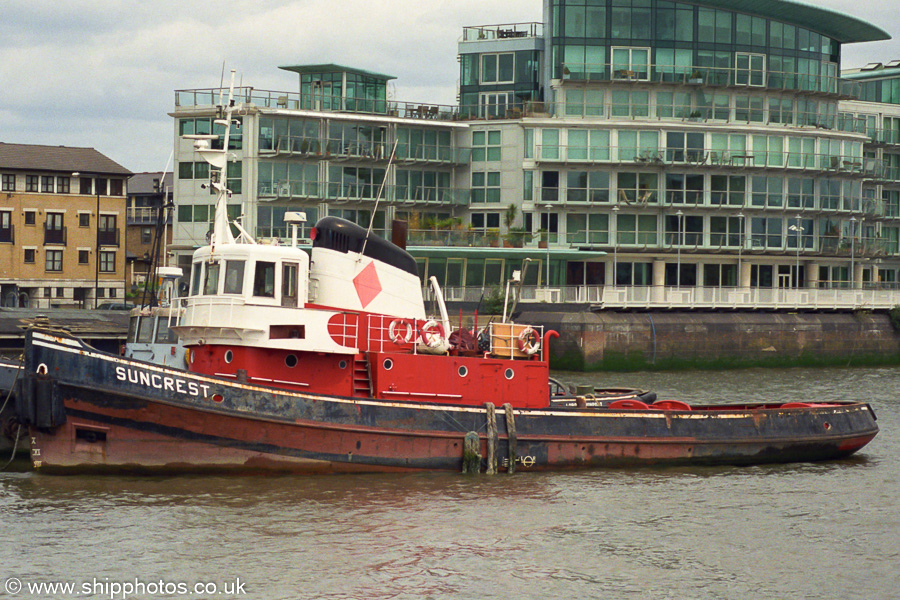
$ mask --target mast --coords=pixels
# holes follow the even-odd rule
[[[227,103],[221,104],[222,95],[220,90],[220,104],[217,108],[217,117],[213,122],[217,125],[223,125],[225,130],[223,143],[221,149],[211,148],[211,141],[218,139],[219,135],[191,134],[183,137],[195,140],[194,145],[195,150],[211,167],[210,180],[209,184],[216,192],[215,214],[213,230],[209,245],[224,244],[231,244],[235,242],[228,220],[227,209],[227,200],[233,193],[227,189],[227,165],[229,157],[230,130],[232,125],[238,123],[231,117],[236,108],[233,96],[235,70],[232,68]]]

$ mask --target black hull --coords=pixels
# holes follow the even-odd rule
[[[465,434],[474,431],[485,469],[492,449],[499,469],[549,470],[656,464],[686,465],[747,464],[826,460],[849,456],[867,443],[879,432],[872,409],[865,403],[841,403],[793,408],[764,405],[694,407],[692,411],[626,410],[603,408],[497,409],[492,421],[490,398],[480,407],[398,402],[303,394],[198,375],[102,353],[70,337],[33,330],[27,338],[25,375],[17,408],[21,420],[29,425],[33,463],[43,470],[65,472],[89,470],[162,471],[236,470],[240,471],[357,472],[461,469]]]

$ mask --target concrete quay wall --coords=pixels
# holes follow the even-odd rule
[[[814,366],[860,364],[900,364],[900,333],[894,330],[887,314],[866,312],[842,313],[686,312],[532,311],[524,310],[517,318],[517,322],[541,324],[560,333],[560,337],[550,342],[552,368],[574,370],[622,370],[767,366]]]

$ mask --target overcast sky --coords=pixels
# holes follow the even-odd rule
[[[194,0],[158,0],[142,2],[115,0],[21,1],[0,0],[0,142],[93,147],[134,172],[163,170],[171,151],[174,128],[168,114],[174,107],[174,90],[218,86],[223,62],[238,73],[244,84],[260,89],[295,91],[299,87],[296,74],[276,69],[280,65],[332,62],[394,75],[393,97],[400,100],[454,104],[459,70],[455,54],[463,26],[542,20],[542,0],[502,2],[495,0],[275,0],[202,2]],[[897,0],[814,0],[818,6],[841,11],[880,25],[895,38],[900,37]],[[884,42],[845,45],[843,68],[900,58],[900,38]]]

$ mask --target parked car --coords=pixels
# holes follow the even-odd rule
[[[134,303],[124,302],[109,302],[100,304],[97,308],[99,310],[116,310],[129,311],[135,307]]]

